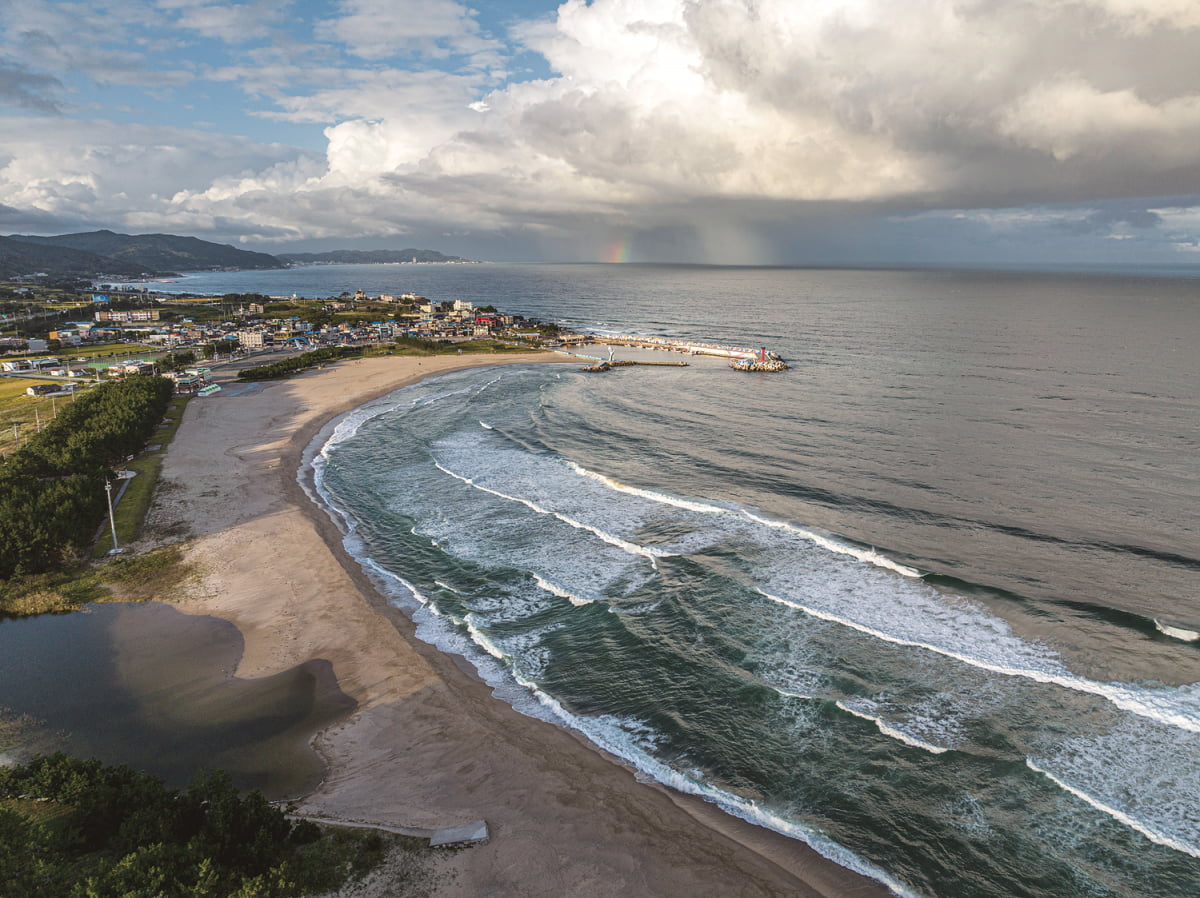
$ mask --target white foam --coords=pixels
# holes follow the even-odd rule
[[[589,470],[568,459],[568,466],[582,476],[600,482],[610,489],[619,492],[640,497],[654,502],[704,514],[730,514],[729,510],[721,507],[680,498],[663,493],[627,485],[604,475]]]
[[[1200,640],[1200,632],[1182,628],[1165,625],[1155,619],[1154,623],[1158,631],[1169,637],[1188,642],[1192,642]]]
[[[546,591],[534,589],[532,579],[535,574],[560,593],[561,598],[605,601],[607,596],[624,595],[654,578],[654,567],[643,557],[595,540],[590,533],[565,526],[557,517],[530,514],[525,506],[482,493],[424,462],[398,475],[398,483],[405,484],[405,512],[421,522],[416,532],[424,539],[435,539],[444,553],[488,567],[497,565],[526,572],[530,579],[528,588],[504,593],[513,607],[535,596],[541,596],[545,609],[553,596]],[[477,607],[486,597],[472,593],[472,601]]]
[[[502,662],[509,657],[494,641],[475,624],[475,618],[473,614],[468,613],[464,621],[468,632],[473,642],[494,658]]]
[[[421,383],[406,386],[383,398],[359,407],[344,415],[334,427],[331,434],[321,447],[320,454],[326,458],[332,449],[355,436],[368,421],[386,414],[405,413],[421,406],[458,395],[464,395],[469,391],[465,389],[436,390],[436,382],[442,378],[432,378]],[[434,392],[422,395],[418,391],[435,387]]]
[[[1200,859],[1200,848],[1163,833],[1128,814],[1095,798],[1084,791],[1057,777],[1042,767],[1032,759],[1026,757],[1026,765],[1034,771],[1044,776],[1061,788],[1128,827],[1140,833],[1152,842]]]
[[[497,376],[486,382],[471,393],[472,398],[476,397],[509,375],[501,369]]]
[[[314,490],[310,490],[301,472],[297,472],[297,478],[303,490],[315,503],[333,507],[332,499],[323,488],[325,473],[331,453],[341,444],[355,437],[366,423],[377,417],[394,413],[406,413],[418,407],[450,397],[467,393],[466,389],[440,390],[438,382],[456,376],[455,371],[398,389],[393,393],[352,410],[336,421],[320,446],[313,452],[314,441],[305,452],[312,452],[310,463]],[[345,511],[338,508],[340,518],[347,519]],[[423,395],[419,392],[433,388],[434,392]],[[489,386],[505,374],[483,386]],[[340,526],[343,522],[331,515]]]
[[[767,683],[768,687],[783,697],[797,699],[807,701],[822,701],[819,697],[786,689],[782,687]]]
[[[435,461],[434,466],[444,473],[474,488],[505,500],[522,504],[539,514],[551,516],[574,528],[592,533],[601,540],[630,554],[645,557],[653,562],[659,558],[671,557],[675,554],[656,547],[639,545],[563,514],[543,507],[530,500],[506,494],[482,485],[467,477],[452,471]]]
[[[927,650],[992,673],[1028,679],[1040,683],[1057,685],[1074,691],[1099,696],[1121,709],[1180,729],[1200,733],[1200,710],[1178,707],[1177,698],[1181,695],[1178,690],[1151,690],[1122,683],[1100,683],[1075,676],[1064,670],[1008,666],[942,646],[885,632],[842,616],[768,593],[756,587],[756,591],[768,599],[818,618],[850,628],[890,643]]]
[[[803,842],[828,859],[846,868],[882,883],[902,898],[921,898],[918,894],[896,879],[848,849],[814,830],[763,807],[760,803],[728,792],[705,781],[702,770],[683,771],[668,765],[649,754],[642,746],[645,740],[644,732],[628,732],[618,719],[604,715],[581,717],[571,714],[554,698],[543,691],[534,683],[526,681],[525,685],[544,708],[550,712],[553,721],[579,732],[595,745],[633,765],[640,774],[683,793],[698,796],[739,818]]]
[[[547,581],[539,575],[535,573],[533,576],[536,583],[543,590],[559,597],[567,599],[572,605],[579,607],[593,603],[595,600],[580,597]]]
[[[491,425],[481,420],[480,419],[479,423],[481,427],[487,430],[494,430],[495,428]]]
[[[904,732],[888,723],[881,718],[870,714],[846,702],[839,700],[834,702],[838,708],[856,717],[872,722],[883,735],[890,737],[910,746],[918,748],[934,754],[946,753],[947,749],[921,740]]]
[[[918,570],[891,560],[874,549],[866,550],[843,543],[807,529],[784,522],[772,520],[752,513],[744,508],[742,513],[752,521],[765,526],[793,533],[834,553],[846,555],[882,568],[888,569],[909,578],[919,578],[923,575]]]
[[[368,556],[352,551],[351,546],[347,545],[347,549],[385,594],[396,601],[400,606],[412,609],[417,607],[426,609],[435,616],[441,616],[440,611],[431,603],[430,599],[406,579],[380,565]],[[400,586],[404,592],[399,594],[394,586]],[[405,601],[406,595],[410,601]]]

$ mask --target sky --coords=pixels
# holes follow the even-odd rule
[[[265,251],[414,247],[495,260],[707,262],[725,264],[1200,264],[1200,1],[1192,0],[572,0],[247,0],[235,4],[201,0],[0,0],[0,233],[52,234],[106,228],[125,233],[173,232]]]

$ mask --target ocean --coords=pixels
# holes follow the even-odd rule
[[[314,462],[317,496],[342,524],[350,552],[417,622],[421,638],[470,659],[504,702],[578,732],[652,779],[803,842],[907,896],[1194,896],[1200,889],[1200,279],[1165,274],[947,271],[872,271],[608,265],[476,265],[464,266],[338,266],[185,276],[172,289],[328,296],[355,289],[465,299],[582,328],[768,346],[795,366],[783,374],[743,374],[698,357],[686,368],[630,368],[596,376],[567,365],[480,369],[435,378],[355,410],[324,435]]]

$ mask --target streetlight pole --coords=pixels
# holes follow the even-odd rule
[[[111,530],[113,547],[108,554],[118,554],[120,551],[117,538],[111,493],[112,489],[112,485],[111,480],[106,479],[105,487],[107,499]]]

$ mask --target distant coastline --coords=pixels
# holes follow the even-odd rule
[[[488,264],[480,260],[454,259],[426,261],[365,261],[361,262],[351,261],[292,261],[288,263],[288,268],[366,265],[386,266],[405,265],[467,265]]]
[[[276,256],[280,261],[288,265],[335,264],[476,264],[473,260],[429,250],[406,248],[398,250],[336,250],[312,253],[281,253]]]

